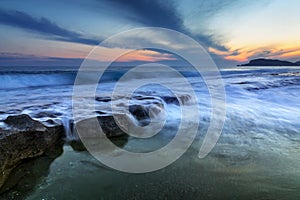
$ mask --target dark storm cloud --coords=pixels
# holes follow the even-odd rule
[[[24,29],[42,34],[42,35],[47,36],[51,39],[56,40],[71,42],[86,44],[91,45],[95,45],[99,44],[99,41],[92,39],[85,38],[81,35],[73,31],[68,30],[61,27],[45,18],[35,18],[23,12],[13,10],[9,11],[4,10],[0,9],[0,23],[3,24]]]

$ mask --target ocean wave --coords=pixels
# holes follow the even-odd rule
[[[4,74],[0,75],[0,81],[2,84],[0,85],[0,89],[13,89],[20,88],[35,87],[46,86],[65,85],[69,85],[74,83],[75,75],[74,73],[53,73],[49,74],[45,73],[42,74],[38,73],[26,73],[28,74],[20,73],[15,73],[11,74]]]

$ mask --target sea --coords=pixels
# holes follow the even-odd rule
[[[200,118],[195,118],[192,113],[188,116],[184,116],[192,123],[199,122],[196,138],[192,144],[180,158],[168,166],[159,170],[147,173],[128,173],[109,168],[95,158],[87,151],[75,151],[67,141],[63,148],[63,153],[45,167],[42,160],[36,160],[32,163],[37,171],[43,169],[44,173],[25,178],[14,188],[1,195],[0,199],[139,199],[300,199],[300,67],[266,67],[235,67],[219,69],[224,86],[226,97],[226,117],[220,138],[211,152],[205,158],[199,158],[198,153],[211,120],[212,103],[207,85],[199,73],[184,67],[173,67],[190,83],[197,98],[196,103],[199,109]],[[10,128],[3,122],[7,116],[13,115],[26,114],[46,125],[51,121],[64,125],[67,134],[66,141],[79,139],[71,126],[78,121],[89,118],[93,115],[112,113],[110,97],[114,88],[122,76],[128,71],[130,67],[115,67],[104,73],[98,84],[93,101],[95,104],[93,112],[84,110],[80,111],[80,118],[75,119],[72,107],[74,102],[74,84],[79,68],[70,67],[0,67],[0,128]],[[127,89],[141,80],[149,79],[149,84],[138,88],[134,91],[131,103],[144,105],[155,104],[157,99],[162,102],[167,114],[165,126],[158,134],[159,136],[148,139],[129,137],[123,146],[127,150],[137,152],[148,152],[162,147],[170,142],[175,136],[181,119],[180,106],[191,106],[188,99],[181,104],[175,101],[165,101],[174,97],[189,96],[189,91],[182,90],[179,96],[174,95],[171,89],[155,83],[165,81],[179,87],[183,83],[175,77],[168,77],[158,72],[152,77],[137,76],[120,84],[123,92],[119,96],[118,103],[119,113],[126,109],[125,96]],[[79,87],[89,88],[88,83]]]

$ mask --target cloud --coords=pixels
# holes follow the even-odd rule
[[[163,1],[155,0],[141,0],[143,1],[129,0],[126,1],[122,0],[115,0],[111,1],[103,0],[99,0],[102,4],[103,2],[110,3],[116,9],[122,10],[126,9],[127,13],[122,13],[128,20],[140,23],[146,26],[155,27],[159,27],[171,29],[181,32],[190,36],[207,47],[212,47],[218,49],[222,51],[226,51],[228,49],[224,46],[219,44],[213,39],[213,35],[203,34],[202,33],[192,34],[184,25],[183,20],[183,16],[179,12],[174,1],[167,0]]]
[[[43,36],[47,36],[49,39],[63,41],[72,42],[91,45],[95,45],[100,44],[98,40],[86,38],[84,37],[80,34],[63,28],[45,18],[35,18],[31,16],[26,13],[14,10],[7,11],[5,10],[0,9],[0,23],[2,24],[11,26],[24,29],[42,34]]]
[[[133,0],[129,0],[125,1],[121,0],[115,0],[111,1],[120,9],[127,9],[129,15],[127,17],[133,19],[131,20],[136,20],[145,25],[150,26],[154,26],[168,28],[178,30],[182,30],[184,29],[182,20],[180,16],[177,12],[175,6],[173,2],[168,0],[164,1],[148,0],[139,1]]]
[[[0,52],[0,66],[25,66],[23,65],[34,66],[80,66],[84,60],[84,58],[68,58],[60,57],[40,56],[25,54],[6,52]],[[117,59],[113,61],[114,65],[123,65],[125,62],[129,65],[133,64],[138,64],[150,62],[169,61],[175,61],[178,59],[174,56],[166,52],[162,52],[151,50],[144,49],[146,50],[134,50],[128,53],[121,56]],[[96,63],[97,65],[106,64],[109,62],[106,60],[100,60],[96,58],[90,57],[86,60]],[[116,52],[116,49],[111,50]]]
[[[118,17],[127,19],[131,23],[136,23],[141,24],[144,26],[160,27],[172,29],[189,35],[202,44],[207,47],[212,47],[223,51],[227,50],[227,48],[215,42],[212,35],[200,34],[202,33],[193,34],[184,26],[182,17],[173,1],[168,0],[164,1],[152,0],[153,1],[147,0],[140,1],[130,0],[126,1],[118,0],[111,1],[105,0],[100,0],[98,9],[103,9],[103,4],[111,5],[107,7],[110,12],[107,13],[118,13]],[[0,9],[0,23],[3,24],[39,33],[48,39],[53,40],[77,43],[91,45],[99,45],[100,40],[86,37],[83,35],[74,31],[66,29],[60,26],[46,18],[36,18],[24,12],[13,10],[6,10]]]
[[[297,48],[288,48],[284,49],[277,47],[265,46],[267,47],[261,47],[252,49],[246,48],[232,50],[226,51],[219,51],[210,47],[209,50],[210,53],[214,59],[215,61],[216,56],[221,58],[221,57],[225,60],[230,61],[237,63],[246,62],[250,60],[259,58],[278,59],[282,59],[292,61],[294,62],[299,60],[300,54],[300,48],[296,47]]]
[[[163,53],[156,51],[145,49],[141,50],[136,50],[122,56],[117,59],[116,62],[123,62],[140,61],[155,62],[160,61],[177,60],[177,59],[170,54],[168,53]]]
[[[172,29],[181,32],[190,36],[207,48],[212,47],[221,51],[228,51],[226,47],[219,44],[214,40],[213,34],[191,33],[188,28],[184,26],[183,17],[178,10],[174,1],[166,0],[167,1],[149,0],[138,1],[132,0],[125,1],[119,0],[110,1],[106,0],[99,0],[97,1],[102,4],[95,8],[98,9],[103,8],[103,4],[108,5],[107,8],[108,13],[117,13],[118,17],[127,19],[131,23],[135,24],[136,23],[145,26],[160,27]],[[47,39],[52,40],[68,42],[91,45],[98,45],[100,41],[92,38],[89,38],[77,32],[64,28],[44,17],[38,18],[21,11],[0,9],[0,24],[3,24],[19,28],[41,34],[41,35]],[[142,44],[152,44],[154,39],[156,44],[160,40],[162,40],[166,38],[149,37],[145,39],[144,37],[139,38],[135,36],[132,39],[132,44],[137,43],[139,47]],[[178,45],[176,41],[174,41],[168,45],[174,46]]]

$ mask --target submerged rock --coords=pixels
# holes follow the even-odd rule
[[[50,127],[46,126],[39,122],[34,120],[27,115],[24,114],[16,116],[9,116],[4,122],[9,126],[5,129],[0,129],[0,189],[12,170],[26,159],[36,157],[44,154],[48,150],[58,143],[63,136],[64,132],[64,129],[62,125],[54,125]]]

